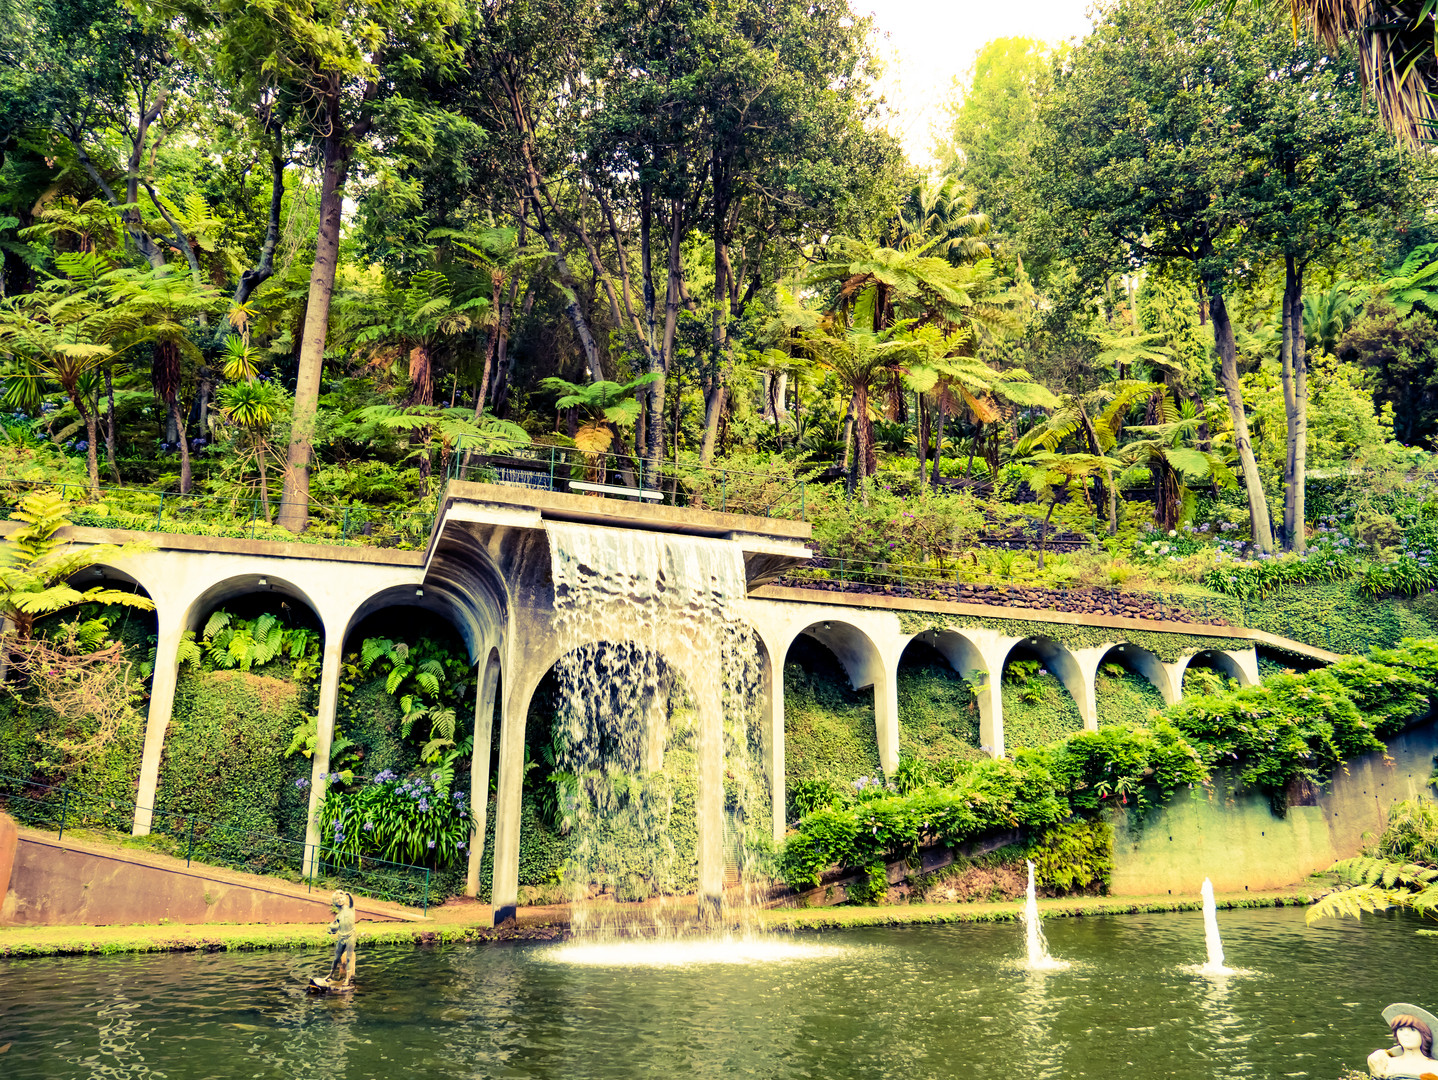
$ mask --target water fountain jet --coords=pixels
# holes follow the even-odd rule
[[[1206,963],[1198,969],[1198,973],[1210,976],[1222,976],[1235,974],[1236,970],[1226,966],[1224,952],[1217,922],[1214,892],[1210,879],[1205,878],[1201,888],[1207,958]]]
[[[1050,956],[1046,939],[1042,931],[1037,906],[1034,863],[1030,860],[1027,864],[1027,883],[1026,902],[1023,917],[1026,941],[1026,969],[1037,972],[1064,970],[1070,966],[1068,962]]]

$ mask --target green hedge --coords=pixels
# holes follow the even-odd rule
[[[831,652],[802,634],[791,647],[784,668],[785,720],[785,779],[790,797],[796,782],[812,780],[833,780],[845,785],[860,777],[883,775],[878,749],[872,689],[853,691],[846,673]]]
[[[908,647],[898,670],[897,689],[900,754],[934,762],[977,750],[980,745],[980,719],[973,687],[957,673],[937,650],[922,642],[914,642]]]
[[[363,759],[356,771],[366,776],[374,776],[387,769],[404,776],[419,765],[419,743],[414,740],[406,741],[401,734],[402,712],[394,696],[386,692],[384,674],[353,685],[353,689],[342,693],[337,709],[337,726],[340,732],[363,748]],[[460,739],[469,725],[461,722],[457,735]],[[467,789],[468,783],[459,781],[459,787]]]

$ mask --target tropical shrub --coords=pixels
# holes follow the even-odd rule
[[[366,857],[443,869],[465,855],[471,832],[471,815],[468,792],[452,789],[455,756],[437,768],[403,778],[387,770],[347,792],[330,787],[321,805],[319,822],[327,859],[360,865]]]

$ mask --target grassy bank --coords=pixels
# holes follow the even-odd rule
[[[1015,921],[1021,917],[1023,902],[949,904],[914,904],[868,907],[839,907],[771,910],[764,913],[764,923],[773,928],[789,927],[795,930],[839,930],[863,927]],[[1165,895],[1133,897],[1081,896],[1038,900],[1038,906],[1043,919],[1097,915],[1130,914],[1202,910],[1200,898]],[[1219,909],[1306,906],[1316,901],[1328,888],[1316,883],[1269,891],[1218,894],[1215,899]]]
[[[245,924],[19,927],[0,929],[0,958],[183,951],[237,951],[259,949],[327,949],[333,942],[322,923],[269,925]],[[933,904],[769,910],[761,913],[760,920],[767,928],[812,931],[839,930],[863,927],[1008,921],[1018,919],[1023,905],[1017,902],[998,903]],[[481,944],[504,941],[554,941],[568,932],[561,923],[496,928],[441,922],[437,923],[360,925],[357,932],[360,946],[401,945]],[[1197,898],[1153,897],[1077,897],[1039,900],[1043,918],[1197,910],[1202,906]],[[1324,889],[1316,884],[1260,893],[1219,894],[1216,901],[1221,908],[1297,906],[1311,904]]]

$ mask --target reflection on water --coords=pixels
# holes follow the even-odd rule
[[[1416,921],[1396,915],[1305,928],[1302,910],[1225,912],[1224,936],[1229,958],[1251,972],[1245,978],[1205,979],[1182,968],[1203,951],[1203,921],[1195,914],[1056,919],[1047,928],[1055,952],[1074,962],[1068,971],[1037,973],[1022,970],[1023,936],[1017,925],[891,928],[777,939],[766,961],[742,941],[674,963],[673,944],[640,941],[606,957],[587,947],[506,946],[367,949],[357,993],[347,998],[309,997],[303,984],[323,960],[318,953],[188,954],[0,961],[0,1044],[14,1043],[0,1059],[3,1080],[109,1077],[181,1080],[243,1076],[279,1080],[386,1080],[402,1076],[463,1080],[677,1077],[872,1078],[959,1077],[1232,1080],[1287,1076],[1333,1080],[1387,1038],[1378,1010],[1392,1000],[1432,1001],[1434,984],[1414,957]]]
[[[811,938],[797,939],[787,935],[754,935],[740,937],[613,940],[594,941],[582,940],[536,950],[536,959],[559,964],[617,967],[681,967],[693,965],[758,965],[833,958],[842,955],[845,946]]]

